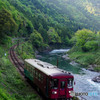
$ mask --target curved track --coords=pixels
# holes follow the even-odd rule
[[[18,69],[23,76],[24,76],[24,65],[18,58],[15,51],[13,50],[18,46],[16,45],[15,45],[11,47],[10,50],[10,57],[13,63]]]
[[[11,47],[9,53],[9,57],[11,61],[17,68],[24,80],[26,80],[25,78],[24,71],[24,65],[23,61],[21,61],[18,57],[18,56],[15,51],[15,48],[18,46],[16,45],[15,45]],[[40,93],[39,95],[36,89],[36,87],[34,87],[32,83],[27,79],[26,83],[27,85],[28,83],[28,87],[30,84],[30,88],[34,90],[33,91],[37,94],[38,94],[38,95],[41,99],[39,100],[46,100]]]

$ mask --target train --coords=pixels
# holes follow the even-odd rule
[[[52,99],[56,100],[61,99],[72,100],[72,96],[69,94],[73,91],[74,85],[74,76],[70,73],[64,70],[60,69],[56,66],[46,62],[40,61],[42,60],[34,59],[25,59],[24,62],[24,73],[26,78],[27,78],[34,83],[47,99],[51,99],[52,100]]]

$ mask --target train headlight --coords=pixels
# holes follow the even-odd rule
[[[52,94],[57,94],[57,91],[52,91]]]
[[[71,91],[68,92],[71,93]]]
[[[73,96],[71,97],[75,96],[75,92],[73,91],[69,91],[70,96]]]

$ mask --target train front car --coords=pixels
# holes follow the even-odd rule
[[[50,84],[49,87],[50,85],[49,90],[49,95],[51,99],[57,99],[62,98],[69,99],[69,100],[73,97],[70,95],[71,91],[73,91],[73,86],[74,78],[71,74],[63,73],[59,73],[61,74],[56,74],[52,76],[51,76],[50,80]]]
[[[72,90],[73,92],[73,85],[74,79],[73,75],[72,75],[68,72],[64,70],[60,69],[56,66],[50,64],[46,62],[41,61],[36,59],[26,59],[25,62],[25,69],[24,67],[25,77],[26,77],[31,80],[44,95],[45,96],[46,96],[48,100],[48,98],[53,99],[57,99],[61,98],[70,99],[72,98],[70,94],[71,92]]]

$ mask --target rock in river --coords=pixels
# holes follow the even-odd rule
[[[100,83],[100,75],[96,77],[91,80],[98,83]]]
[[[70,58],[69,59],[68,54],[64,55],[61,57],[65,59],[65,60],[69,60]]]

